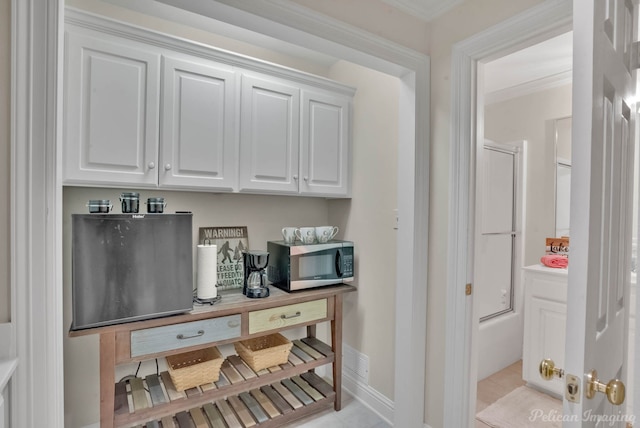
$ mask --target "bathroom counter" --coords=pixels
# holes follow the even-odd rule
[[[521,268],[526,272],[535,272],[545,274],[560,275],[558,276],[568,277],[568,268],[552,268],[545,266],[541,264],[536,264],[528,266]]]

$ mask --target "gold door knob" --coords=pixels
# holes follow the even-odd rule
[[[614,405],[619,405],[623,404],[625,397],[625,385],[620,379],[614,379],[605,384],[601,382],[598,378],[596,370],[592,370],[590,374],[587,375],[587,387],[585,393],[586,397],[590,399],[596,395],[596,392],[600,392],[605,393],[610,403]]]
[[[563,378],[564,374],[564,369],[556,368],[553,359],[545,359],[541,361],[539,366],[539,370],[541,377],[545,380],[552,380],[556,376],[559,378]]]

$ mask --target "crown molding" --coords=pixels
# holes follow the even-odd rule
[[[572,70],[568,70],[553,75],[527,82],[518,85],[487,93],[484,96],[484,104],[487,105],[494,104],[518,97],[554,88],[572,83]]]
[[[162,3],[241,27],[251,26],[253,30],[274,38],[301,45],[325,54],[347,58],[352,62],[379,70],[395,76],[402,76],[409,69],[423,69],[427,61],[424,54],[333,18],[323,15],[289,0],[273,0],[257,2],[253,0],[219,0],[207,2],[194,2],[190,0],[156,0]],[[387,63],[381,70],[380,58]]]

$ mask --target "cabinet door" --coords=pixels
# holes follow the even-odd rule
[[[173,57],[163,57],[163,93],[160,172],[158,181],[162,187],[193,187],[233,191],[237,186],[237,139],[235,106],[237,97],[234,71],[203,60],[185,60]]]
[[[133,42],[102,34],[98,37],[67,32],[66,95],[63,179],[65,184],[133,185],[139,187],[157,186],[157,161],[159,118],[159,73],[160,56],[151,49],[138,48]]]
[[[564,350],[566,323],[567,276],[550,275],[542,273],[525,272],[525,292],[523,358],[523,379],[536,388],[562,396],[564,389],[564,380],[555,378],[550,381],[542,380],[538,368],[541,361],[546,358],[552,358],[557,367],[564,367]]]
[[[303,107],[302,117],[301,158],[300,174],[302,179],[300,183],[300,194],[335,196],[349,196],[350,190],[350,131],[349,127],[350,99],[327,93],[312,91],[303,91],[302,97]]]
[[[240,158],[240,190],[264,191],[266,193],[298,193],[299,104],[299,90],[280,81],[254,76],[242,75]]]

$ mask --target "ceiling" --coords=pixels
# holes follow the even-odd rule
[[[572,55],[573,49],[572,32],[568,32],[498,59],[484,64],[484,90],[486,103],[491,103],[570,83],[572,79]]]
[[[569,32],[493,61],[484,64],[484,81],[485,103],[492,103],[571,82],[572,60],[572,33]],[[239,28],[219,21],[164,4],[155,0],[102,0],[106,2],[204,30],[215,28],[217,33],[224,36],[312,62],[325,67],[331,66],[338,59],[303,47]],[[465,0],[381,0],[386,3],[403,11],[427,21],[432,20]]]
[[[383,2],[400,10],[410,15],[418,17],[428,22],[444,13],[455,6],[463,2],[465,0],[382,0]]]

